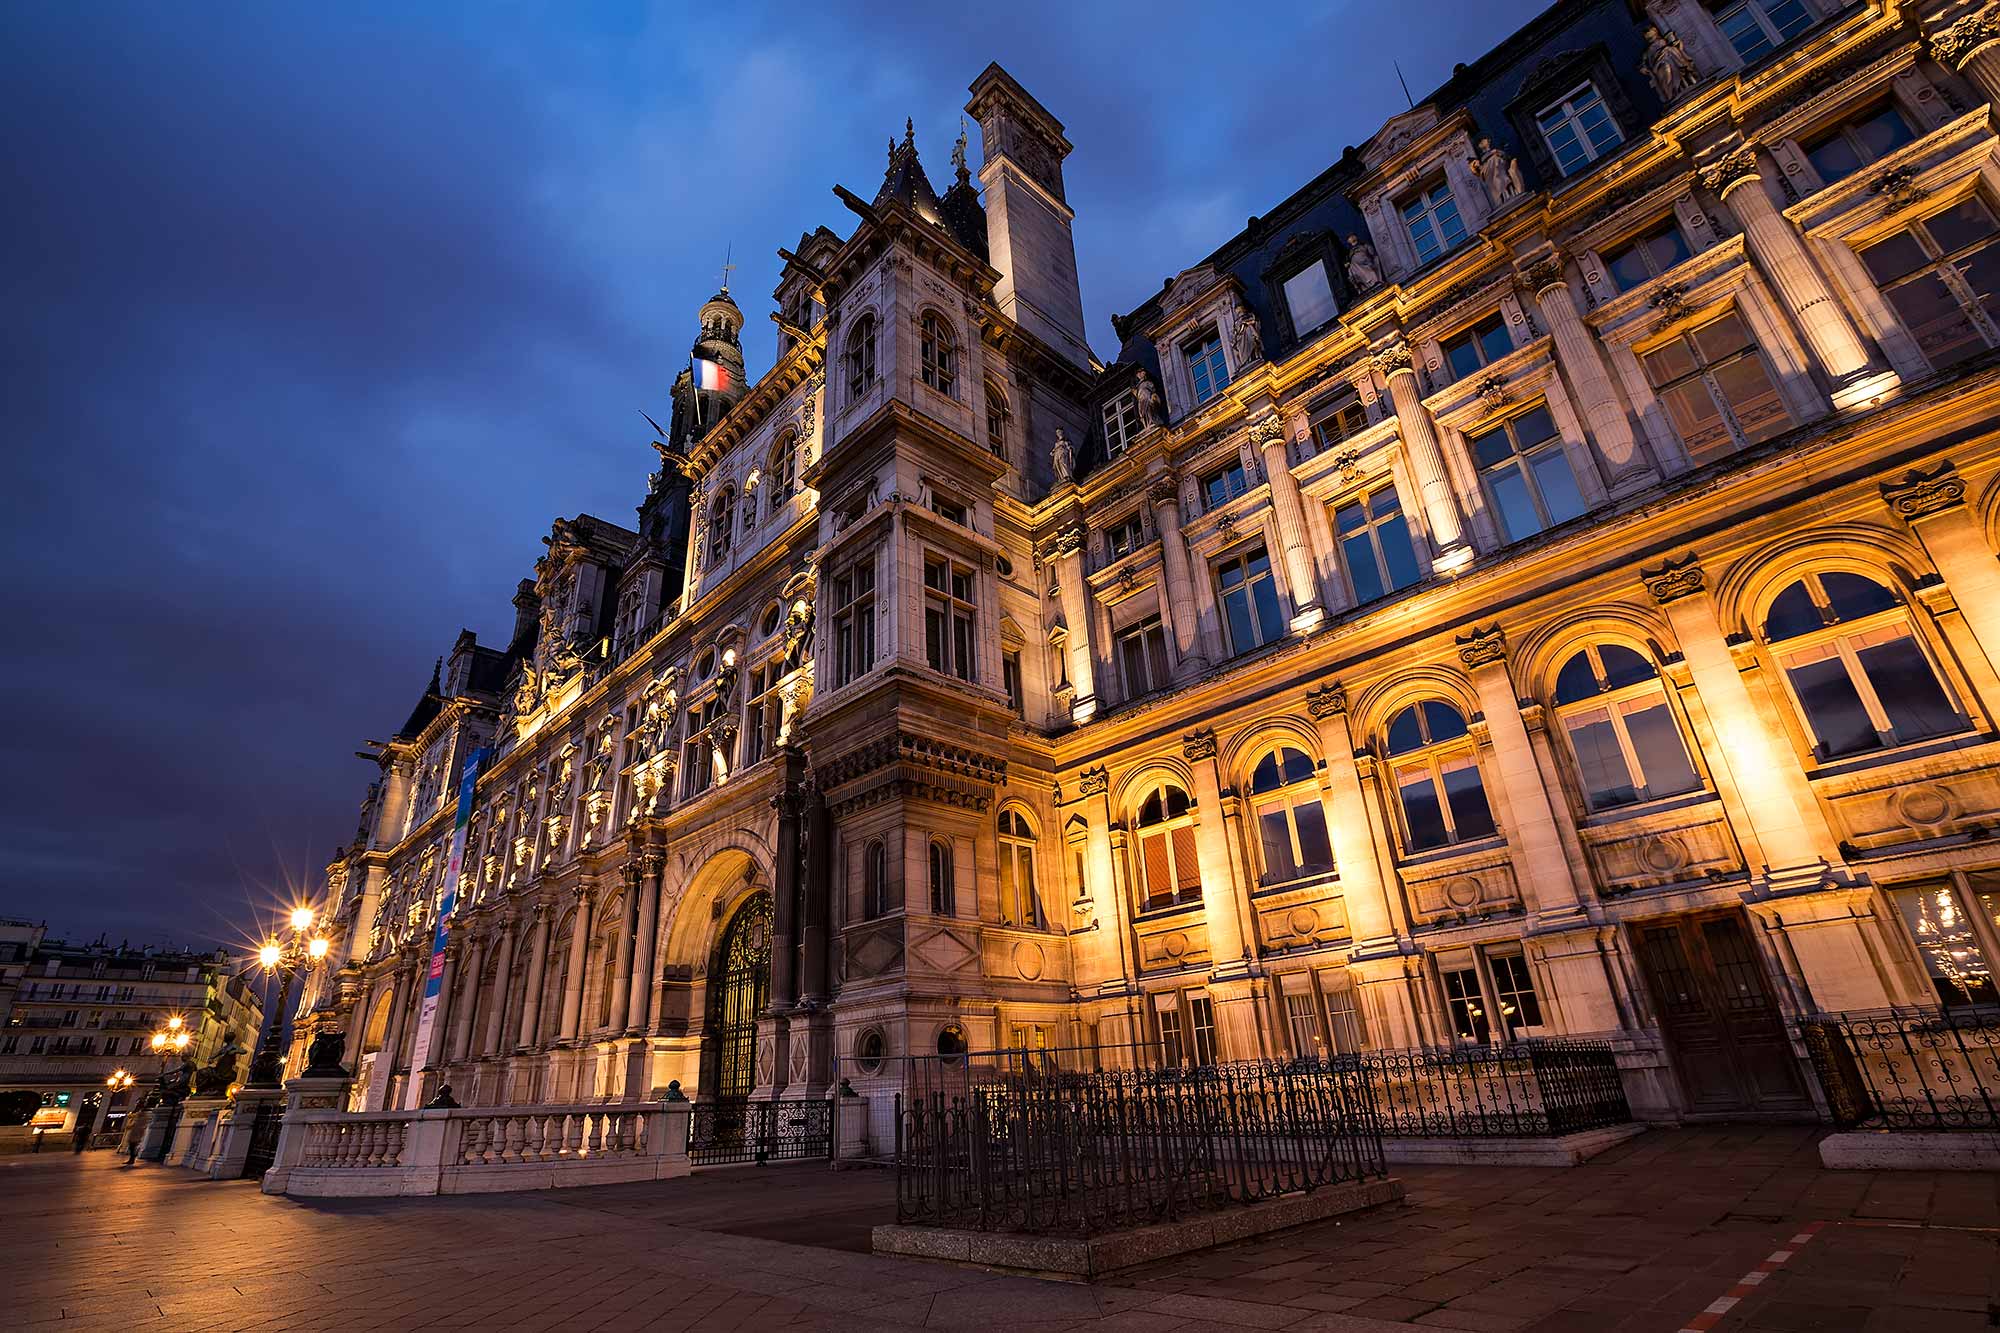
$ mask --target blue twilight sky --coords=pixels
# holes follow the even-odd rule
[[[830,187],[878,188],[887,140],[913,116],[923,160],[942,189],[967,83],[997,59],[1066,124],[1076,150],[1067,167],[1090,338],[1102,356],[1115,349],[1109,324],[1404,108],[1392,56],[1419,98],[1539,10],[1537,0],[1334,0],[1306,6],[852,5],[688,7],[602,3],[17,3],[0,6],[0,310],[3,536],[13,609],[4,638],[4,788],[0,788],[0,913],[48,920],[52,934],[200,941],[239,939],[288,882],[308,882],[347,836],[371,771],[352,750],[398,726],[460,625],[503,640],[514,581],[528,573],[553,516],[587,510],[629,524],[654,461],[640,409],[664,416],[666,392],[731,245],[752,376],[770,365],[775,251],[818,223],[852,230]]]

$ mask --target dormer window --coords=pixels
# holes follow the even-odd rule
[[[1891,105],[1885,104],[1846,120],[1804,143],[1802,147],[1825,186],[1838,181],[1914,140],[1915,135],[1904,117]]]
[[[1589,164],[1607,155],[1623,142],[1623,135],[1594,85],[1586,81],[1537,114],[1536,120],[1562,175],[1571,176]]]
[[[1205,330],[1183,345],[1182,350],[1186,359],[1196,405],[1204,404],[1221,392],[1228,382],[1229,375],[1220,337],[1212,327]]]
[[[1604,256],[1606,270],[1619,291],[1628,291],[1662,274],[1690,257],[1691,250],[1677,223],[1671,220]]]
[[[938,313],[926,311],[920,322],[922,375],[923,383],[943,394],[953,397],[956,378],[956,343],[946,322]]]
[[[1810,27],[1813,21],[1812,15],[1799,0],[1742,0],[1737,4],[1721,6],[1714,15],[1717,25],[1746,64],[1758,60]]]
[[[1446,181],[1438,180],[1403,201],[1399,208],[1406,230],[1414,247],[1419,267],[1427,266],[1461,244],[1466,239],[1466,231],[1455,200]]]
[[[1294,336],[1299,339],[1318,329],[1334,318],[1337,308],[1324,262],[1315,260],[1283,282],[1282,289]]]
[[[1102,418],[1107,454],[1113,458],[1119,455],[1142,433],[1143,425],[1139,414],[1135,392],[1127,388],[1103,405]]]

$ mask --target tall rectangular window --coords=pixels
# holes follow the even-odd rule
[[[1537,122],[1562,175],[1568,177],[1607,154],[1622,142],[1622,133],[1594,86],[1585,82],[1538,114]]]
[[[1940,369],[1978,354],[2000,339],[2000,228],[1990,207],[1976,195],[1903,229],[1859,252],[1860,258],[1933,368]]]
[[[1916,137],[1908,123],[1893,105],[1884,104],[1870,111],[1850,117],[1804,142],[1802,147],[1824,184],[1830,185],[1913,141]]]
[[[750,674],[750,686],[744,731],[743,765],[747,766],[758,762],[775,748],[783,708],[778,693],[778,685],[783,673],[783,661],[775,660],[765,666],[754,669]]]
[[[1102,418],[1107,454],[1112,457],[1120,455],[1142,432],[1144,424],[1140,416],[1135,393],[1130,388],[1120,392],[1102,406]]]
[[[1451,381],[1457,381],[1506,356],[1514,349],[1501,315],[1497,312],[1479,321],[1470,328],[1442,343],[1444,371]]]
[[[1145,543],[1143,521],[1137,512],[1124,519],[1105,528],[1107,554],[1110,560],[1116,560],[1130,554]]]
[[[1420,576],[1410,532],[1394,487],[1385,487],[1334,508],[1334,526],[1340,542],[1341,555],[1358,603],[1367,603],[1416,582]]]
[[[872,553],[833,579],[834,637],[834,685],[844,685],[869,669],[875,658],[876,643],[874,609],[875,597],[875,570]]]
[[[1400,212],[1407,232],[1415,249],[1419,266],[1427,266],[1465,241],[1466,232],[1455,201],[1446,182],[1438,181],[1404,200],[1400,206]]]
[[[1243,654],[1279,639],[1285,632],[1284,618],[1266,548],[1260,545],[1218,563],[1215,570],[1218,597],[1232,654]]]
[[[973,602],[973,572],[942,558],[932,557],[925,561],[925,618],[927,663],[935,670],[970,681],[975,678],[975,628]]]
[[[1510,1039],[1521,1029],[1542,1026],[1542,1016],[1530,969],[1521,953],[1504,953],[1488,956],[1502,1026]]]
[[[1315,996],[1310,988],[1309,978],[1302,974],[1288,980],[1284,994],[1285,1015],[1294,1055],[1302,1059],[1326,1055],[1324,1040],[1321,1036]]]
[[[1812,25],[1812,15],[1799,0],[1739,0],[1733,4],[1726,3],[1717,7],[1715,22],[1746,64],[1760,59]]]
[[[1476,967],[1448,968],[1440,972],[1454,1034],[1462,1040],[1484,1043],[1489,1039],[1491,1030]]]
[[[1180,1013],[1177,1005],[1156,1010],[1159,1029],[1163,1062],[1170,1067],[1180,1067],[1188,1062],[1188,1055]]]
[[[1017,716],[1025,717],[1025,711],[1022,681],[1022,662],[1020,650],[1010,649],[1003,652],[1002,659],[1003,686],[1011,709]]]
[[[1545,405],[1538,405],[1528,412],[1499,423],[1467,440],[1489,493],[1505,540],[1513,543],[1584,513],[1586,508],[1561,439]]]
[[[1351,396],[1313,418],[1311,432],[1315,453],[1321,453],[1366,429],[1368,425],[1366,412],[1358,397]]]
[[[1283,281],[1282,285],[1294,335],[1301,338],[1330,321],[1338,311],[1324,263],[1316,260]]]
[[[1328,1028],[1335,1051],[1341,1054],[1359,1054],[1365,1047],[1366,1035],[1353,984],[1345,969],[1320,972],[1319,979],[1327,1008]]]
[[[1228,382],[1229,376],[1220,338],[1212,328],[1182,346],[1191,379],[1196,405],[1204,404],[1221,392]]]
[[[1121,632],[1117,637],[1118,654],[1128,698],[1136,698],[1165,687],[1170,681],[1164,631],[1161,618],[1155,614]]]
[[[1201,477],[1201,486],[1205,509],[1212,510],[1245,493],[1248,487],[1247,475],[1240,459]]]
[[[1607,271],[1619,292],[1628,291],[1666,272],[1691,256],[1691,251],[1676,221],[1668,222],[1611,251],[1604,257]]]
[[[1992,967],[2000,944],[2000,876],[1977,872],[1962,879],[1956,876],[1888,890],[1912,939],[1940,1002],[1950,1006],[1995,1003],[1999,998]]]
[[[1210,1066],[1216,1064],[1217,1052],[1213,1008],[1209,997],[1203,993],[1191,993],[1187,996],[1189,1025],[1189,1045],[1192,1062],[1200,1066]]]
[[[1733,311],[1643,353],[1641,360],[1648,379],[1694,460],[1701,464],[1784,432],[1793,422],[1760,355],[1739,316]]]

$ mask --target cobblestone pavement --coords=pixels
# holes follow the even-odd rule
[[[1099,1330],[1287,1329],[1363,1333],[1429,1328],[1566,1333],[1675,1333],[1717,1307],[1714,1329],[1949,1333],[2000,1326],[2000,1181],[1995,1175],[1822,1172],[1808,1129],[1655,1130],[1580,1169],[1403,1167],[1409,1204],[1150,1266],[1093,1287],[1014,1278],[866,1254],[867,1226],[894,1208],[887,1174],[793,1167],[705,1173],[689,1180],[481,1198],[292,1202],[158,1167],[127,1169],[110,1153],[0,1159],[0,1321],[10,1328],[908,1329]]]

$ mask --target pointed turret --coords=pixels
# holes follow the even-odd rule
[[[690,350],[690,366],[676,377],[673,389],[674,408],[670,444],[684,451],[688,443],[701,437],[746,392],[747,379],[740,337],[745,317],[725,285],[699,308],[699,332]]]
[[[983,259],[988,257],[987,220],[977,187],[973,184],[967,156],[967,137],[963,118],[961,118],[960,133],[954,147],[952,157],[955,180],[942,199],[942,212],[946,225],[957,239]]]
[[[883,183],[873,202],[878,206],[889,200],[901,202],[922,218],[936,225],[946,225],[943,207],[920,162],[914,140],[913,121],[906,118],[906,135],[900,146],[892,138],[888,151],[888,163]]]

